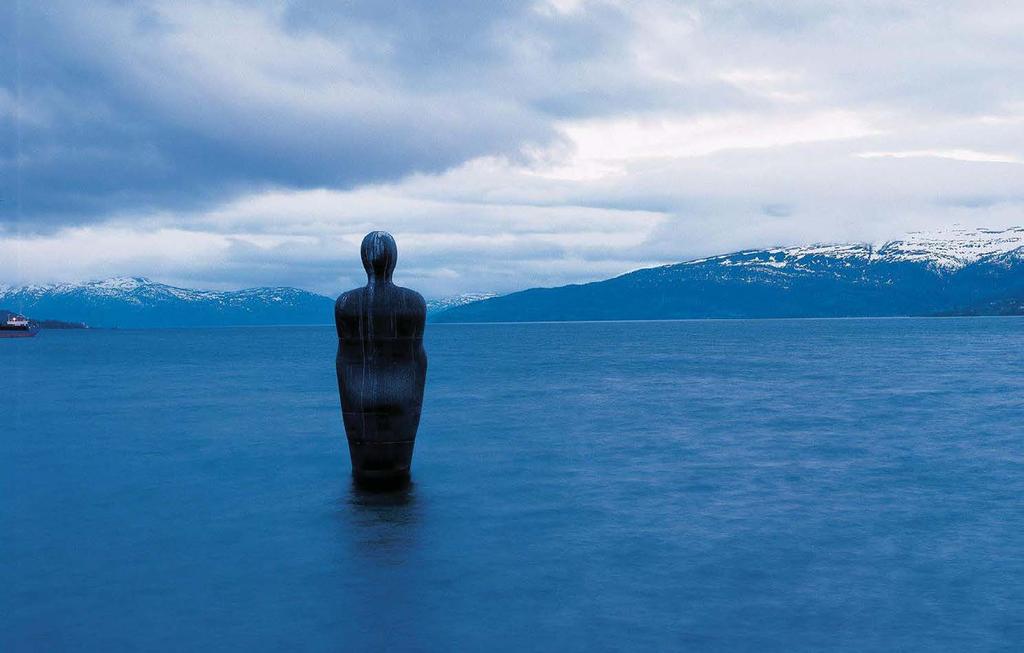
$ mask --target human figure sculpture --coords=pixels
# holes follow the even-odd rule
[[[361,244],[361,257],[368,279],[366,286],[348,291],[339,296],[335,304],[335,320],[339,342],[336,367],[344,424],[347,435],[354,477],[359,482],[388,484],[408,480],[416,433],[420,419],[427,364],[427,357],[422,342],[426,313],[425,301],[418,292],[394,285],[392,275],[397,259],[397,247],[392,235],[383,231],[375,231],[366,235]]]

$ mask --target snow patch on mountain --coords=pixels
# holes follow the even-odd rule
[[[1016,227],[1001,230],[991,229],[968,229],[956,228],[943,231],[910,233],[907,238],[887,243],[879,249],[879,255],[895,260],[930,263],[942,269],[956,270],[988,257],[1009,253],[1024,246],[1024,228]]]
[[[288,298],[309,293],[298,289],[285,287],[267,288],[255,288],[233,291],[220,291],[189,289],[172,286],[153,281],[144,277],[114,277],[108,279],[78,283],[60,283],[0,288],[0,299],[15,295],[34,298],[73,295],[88,297],[116,298],[134,303],[171,298],[186,302],[218,302],[233,303],[252,300],[280,302]]]
[[[429,300],[426,303],[428,314],[436,313],[460,306],[496,297],[496,293],[489,293],[464,293],[459,295]]]

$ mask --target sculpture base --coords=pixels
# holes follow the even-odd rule
[[[353,476],[359,484],[370,486],[392,487],[408,482],[409,478],[414,445],[414,441],[402,442],[358,442],[350,440],[349,445]]]

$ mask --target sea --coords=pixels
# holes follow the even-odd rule
[[[428,383],[409,487],[394,492],[372,493],[353,486],[334,375],[335,335],[331,327],[44,331],[34,339],[0,340],[0,651],[1007,651],[1024,649],[1024,318],[934,318],[427,325]]]

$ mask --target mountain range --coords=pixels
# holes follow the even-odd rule
[[[428,319],[435,322],[545,321],[706,318],[822,317],[1024,314],[1024,227],[1004,229],[956,229],[934,233],[919,233],[881,244],[834,244],[747,250],[634,271],[608,280],[550,288],[536,288],[499,296],[488,293],[473,293],[427,301]],[[104,327],[133,328],[332,323],[333,298],[290,287],[219,291],[183,289],[138,277],[119,277],[100,281],[0,288],[0,308],[25,314]]]
[[[934,233],[913,233],[902,239],[876,245],[864,244],[820,245],[749,250],[634,271],[605,281],[551,288],[536,288],[455,307],[434,316],[437,322],[614,320],[645,319],[895,316],[1020,314],[1024,305],[1024,228],[1000,229],[956,229]]]
[[[6,287],[0,286],[0,309],[35,316],[55,317],[96,327],[142,328],[214,326],[332,324],[334,299],[322,295],[291,287],[256,288],[234,291],[218,291],[187,289],[161,283],[142,277],[116,277],[99,281]],[[428,316],[467,303],[493,297],[492,293],[469,293],[427,301]]]
[[[0,307],[24,314],[86,323],[94,327],[111,327],[134,328],[290,324],[328,324],[331,320],[334,300],[317,294],[293,288],[257,288],[234,291],[217,291],[185,289],[160,283],[141,277],[118,277],[100,281],[26,286],[14,288],[0,288]]]

